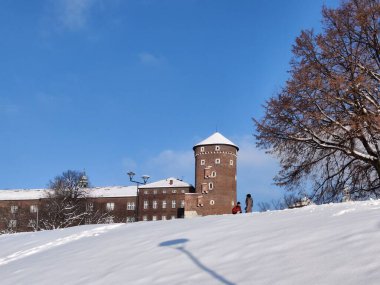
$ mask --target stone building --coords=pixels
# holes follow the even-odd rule
[[[236,204],[237,188],[237,158],[238,146],[226,138],[221,133],[216,132],[193,147],[195,160],[195,187],[188,183],[173,177],[140,186],[121,186],[86,188],[88,192],[87,207],[93,211],[109,214],[107,222],[128,222],[143,221],[166,220],[180,218],[187,218],[210,215],[230,214],[232,207]],[[39,189],[35,190],[0,190],[0,231],[9,228],[15,231],[30,231],[38,228],[38,211],[46,201],[46,189]],[[83,223],[92,223],[90,220]]]

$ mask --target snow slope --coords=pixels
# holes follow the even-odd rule
[[[380,200],[311,206],[300,209],[236,215],[213,216],[183,220],[174,220],[128,224],[92,225],[52,231],[6,235],[0,236],[0,284],[380,284]]]

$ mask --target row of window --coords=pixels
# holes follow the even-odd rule
[[[115,208],[115,204],[114,202],[110,202],[106,204],[106,210],[109,211],[113,211]],[[10,208],[10,210],[12,214],[16,214],[18,212],[19,208],[17,205],[12,205]],[[127,210],[135,210],[135,202],[128,202],[127,205]],[[38,211],[38,206],[36,205],[30,205],[30,213],[37,213]],[[86,204],[86,210],[88,211],[92,211],[94,206],[95,205],[91,202],[90,202]]]
[[[18,212],[19,208],[17,205],[12,205],[10,208],[10,210],[12,214],[16,214]],[[30,205],[30,213],[37,213],[38,211],[38,206],[36,205]]]
[[[215,164],[220,164],[221,162],[220,158],[216,158],[215,160]],[[206,164],[206,160],[204,159],[202,159],[200,163],[202,164],[200,165],[204,165]],[[234,162],[232,159],[229,161],[229,165],[233,166]]]
[[[115,209],[115,203],[113,202],[108,202],[106,205],[106,210],[109,211],[114,211]],[[135,210],[135,202],[128,202],[127,205],[127,210]]]
[[[158,207],[158,201],[154,200],[152,203],[152,207],[153,209],[157,209]],[[163,209],[167,208],[167,202],[168,201],[164,200],[161,202],[161,206]],[[143,206],[144,209],[148,209],[149,205],[149,201],[146,201],[145,199]],[[171,208],[176,208],[176,204],[177,204],[176,200],[172,200],[171,203]],[[182,200],[180,202],[180,208],[184,208],[185,204],[185,202],[186,201]]]
[[[156,221],[160,218],[158,216],[154,215],[152,217],[152,221]],[[148,217],[145,215],[143,215],[143,221],[148,221]],[[161,216],[161,220],[166,220],[169,218],[166,216]],[[177,216],[174,215],[170,216],[170,219],[176,219],[176,217]]]
[[[220,151],[220,146],[218,145],[215,146],[215,151]],[[205,147],[201,147],[200,151],[203,152],[205,151]]]
[[[164,189],[161,191],[154,189],[156,190],[153,190],[153,194],[157,194],[161,193],[163,194],[167,194],[167,190],[165,189]],[[174,194],[178,192],[177,189],[172,189],[171,192],[172,193]],[[144,189],[144,194],[148,194],[152,193],[151,191],[145,190]],[[187,192],[183,189],[179,192],[183,193]]]

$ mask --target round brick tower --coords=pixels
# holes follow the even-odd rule
[[[197,144],[193,147],[195,158],[195,185],[198,196],[198,210],[202,215],[223,214],[230,214],[232,207],[236,204],[237,188],[236,174],[237,164],[237,153],[240,148],[232,142],[217,132],[206,139]]]

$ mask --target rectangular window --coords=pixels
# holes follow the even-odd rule
[[[153,194],[157,194],[157,190],[155,190],[154,189]]]
[[[204,168],[204,174],[205,178],[209,178],[211,174],[211,169],[210,168],[206,168],[205,170]]]
[[[166,220],[168,218],[166,216],[162,216],[162,220]]]
[[[177,190],[173,189],[172,192],[173,193],[177,193]]]
[[[128,216],[127,218],[127,222],[134,222],[134,217],[132,217]]]
[[[147,215],[144,215],[143,217],[143,221],[147,221],[148,219],[147,220]]]
[[[162,193],[165,194],[166,194],[166,190],[162,190]]]
[[[162,208],[164,208],[165,209],[167,204],[165,199],[163,202],[162,200]]]
[[[135,202],[128,202],[127,205],[127,210],[135,210]]]
[[[148,209],[148,201],[144,201],[144,207],[143,205],[144,209]]]
[[[93,203],[92,202],[88,202],[87,204],[86,202],[86,208],[87,212],[92,212],[93,210]]]
[[[145,189],[144,194],[148,194],[148,191],[146,190]]]
[[[181,193],[185,193],[185,190],[183,189],[182,188]]]
[[[198,196],[197,199],[197,206],[199,207],[203,207],[203,196]]]
[[[234,163],[233,159],[232,161],[231,159],[229,164],[230,164],[232,167]]]
[[[220,164],[220,159],[218,158],[216,159],[215,160],[215,164]]]
[[[172,214],[171,219],[175,220],[173,219],[176,219],[176,217],[177,216],[173,215]]]
[[[91,224],[91,218],[85,218],[85,224]]]
[[[28,223],[28,227],[32,227],[32,228],[36,227],[36,221],[34,219],[30,219]]]
[[[38,209],[38,206],[36,205],[30,205],[30,213],[37,213]]]
[[[153,215],[152,218],[153,221],[157,221],[157,216],[155,215]]]
[[[114,221],[113,217],[108,217],[105,219],[105,223],[106,223],[110,224],[114,222]]]
[[[115,207],[115,204],[112,202],[110,202],[106,204],[106,210],[109,211],[113,211]]]
[[[185,201],[183,200],[181,200],[181,208],[184,208],[185,206]]]
[[[176,208],[176,201],[174,200],[172,200],[172,208]]]
[[[14,205],[12,205],[11,208],[11,213],[15,214],[15,212],[16,214],[18,210],[18,206]]]
[[[153,209],[157,209],[157,203],[158,205],[157,201],[153,201]]]
[[[17,220],[10,220],[9,223],[9,227],[11,228],[15,228],[17,225]]]
[[[207,183],[202,183],[201,188],[202,193],[208,193],[208,187]]]

